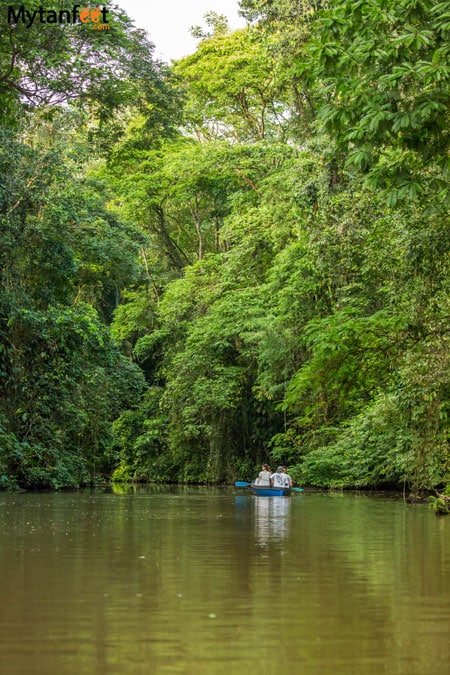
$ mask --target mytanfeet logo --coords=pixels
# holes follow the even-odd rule
[[[84,24],[95,30],[110,30],[110,25],[108,19],[109,10],[105,7],[82,7],[79,5],[75,5],[70,9],[46,9],[41,6],[35,10],[27,9],[24,5],[8,7],[8,23],[13,24],[17,24],[22,23],[27,29],[38,23],[43,24]]]

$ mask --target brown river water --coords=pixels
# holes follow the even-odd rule
[[[399,496],[306,492],[288,497],[253,497],[245,489],[142,486],[73,493],[0,495],[0,675],[113,675],[117,674],[298,675],[440,675],[450,672],[450,517],[437,518],[427,505],[408,506]]]

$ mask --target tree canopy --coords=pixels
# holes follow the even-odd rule
[[[73,25],[47,27],[55,33],[12,24],[0,53],[0,101],[4,112],[0,158],[0,379],[0,482],[9,487],[74,486],[100,479],[199,482],[225,482],[253,477],[260,461],[286,465],[297,482],[320,487],[409,487],[412,491],[442,489],[449,481],[449,341],[448,102],[448,18],[445,3],[375,0],[319,2],[241,0],[248,27],[232,33],[221,15],[206,14],[206,28],[196,27],[197,51],[169,67],[154,61],[151,44],[118,7],[113,8],[109,35]]]

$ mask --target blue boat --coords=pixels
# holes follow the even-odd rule
[[[291,487],[279,487],[261,486],[252,482],[250,486],[254,495],[261,496],[290,496],[292,491]]]

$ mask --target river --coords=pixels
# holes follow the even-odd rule
[[[91,675],[138,674],[317,675],[427,675],[450,672],[450,517],[437,518],[427,505],[407,505],[399,496],[306,492],[287,498],[252,497],[245,489],[154,486],[139,486],[74,493],[0,494],[0,674],[5,675]]]

